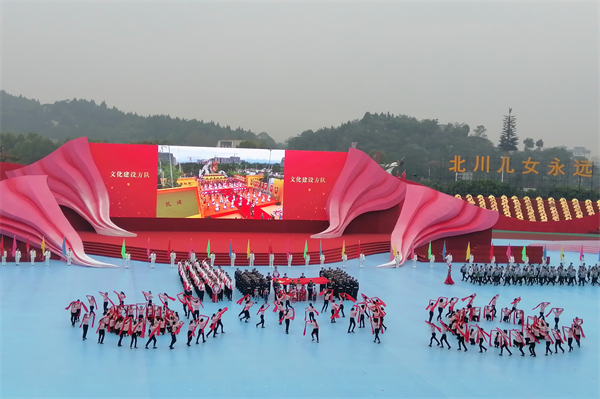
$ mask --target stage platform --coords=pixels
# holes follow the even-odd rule
[[[119,349],[115,335],[107,335],[104,346],[97,344],[96,326],[90,330],[87,341],[81,341],[81,328],[72,328],[65,307],[73,300],[92,294],[99,300],[98,291],[124,290],[130,302],[143,302],[142,291],[181,293],[177,271],[162,264],[151,270],[146,263],[132,262],[132,269],[100,269],[69,266],[54,260],[48,268],[39,263],[32,267],[24,263],[17,268],[13,263],[0,267],[0,297],[2,332],[0,339],[0,398],[171,398],[175,397],[246,398],[334,398],[345,397],[368,398],[515,398],[528,397],[551,398],[599,398],[600,348],[599,331],[600,287],[532,286],[476,286],[462,281],[455,267],[453,286],[443,285],[447,268],[438,262],[432,270],[427,263],[413,269],[409,264],[397,269],[379,269],[374,267],[388,260],[388,254],[368,256],[363,270],[350,261],[347,271],[359,280],[361,293],[379,297],[387,303],[385,323],[388,327],[379,344],[374,343],[368,321],[366,329],[356,329],[354,334],[347,334],[349,307],[346,301],[346,317],[331,325],[325,315],[319,316],[321,343],[311,342],[309,335],[303,336],[303,304],[295,304],[299,314],[292,322],[289,335],[277,324],[275,314],[267,310],[265,329],[256,328],[256,304],[251,313],[250,323],[240,323],[236,317],[241,308],[234,302],[242,296],[236,291],[232,302],[206,303],[202,314],[211,314],[224,305],[230,309],[224,316],[225,333],[203,344],[186,347],[184,334],[179,336],[174,350],[167,349],[171,337],[158,337],[158,349],[143,350],[144,340],[139,340],[138,349],[129,349],[129,339]],[[468,352],[457,351],[456,339],[448,337],[452,350],[429,347],[430,330],[425,322],[427,301],[438,296],[465,297],[477,292],[474,306],[485,306],[494,295],[499,294],[498,308],[508,306],[515,297],[522,296],[521,308],[531,315],[531,309],[544,300],[564,309],[560,325],[566,325],[575,317],[584,318],[582,347],[571,353],[545,356],[543,345],[536,346],[538,357],[500,356],[495,348],[481,355],[474,346],[467,345]],[[282,268],[290,276],[318,276],[318,266]],[[487,330],[507,326],[503,323],[482,321],[479,326]],[[577,263],[579,252],[567,252],[565,261]],[[323,300],[319,297],[316,307],[320,312]],[[116,262],[121,260],[97,257],[102,260]],[[269,268],[261,267],[260,271],[266,274]],[[181,305],[172,306],[181,313]],[[549,252],[556,259],[558,252]]]
[[[189,250],[193,249],[199,259],[205,258],[209,238],[211,250],[215,252],[217,264],[230,264],[229,253],[230,243],[237,256],[236,263],[241,266],[248,265],[246,253],[249,240],[251,249],[255,254],[255,264],[268,265],[269,244],[272,244],[276,264],[287,264],[286,252],[289,250],[293,255],[293,265],[305,265],[303,255],[306,242],[311,259],[310,264],[318,265],[320,245],[328,263],[341,261],[341,252],[344,245],[349,259],[357,258],[359,241],[362,252],[368,255],[390,252],[389,234],[353,234],[333,239],[311,239],[309,233],[282,233],[220,232],[134,231],[138,236],[125,239],[126,248],[132,254],[132,259],[142,261],[147,259],[146,250],[149,239],[151,250],[156,251],[158,263],[169,263],[168,251],[170,239],[171,249],[177,252],[177,259],[187,258]],[[79,231],[87,254],[114,257],[119,257],[124,239],[117,237],[101,236],[89,231]]]

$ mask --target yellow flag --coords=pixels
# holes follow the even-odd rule
[[[45,252],[45,239],[44,236],[41,244],[41,249],[43,255]]]
[[[342,257],[345,253],[345,239],[343,242],[342,253]]]
[[[248,239],[247,250],[247,259],[249,258],[251,250],[250,249],[250,242]]]
[[[394,257],[396,257],[398,252],[397,253],[396,243],[394,243]]]
[[[561,244],[560,259],[561,262],[564,258],[563,253],[563,248]]]
[[[470,242],[468,242],[468,245],[466,255],[466,260],[469,261],[471,255],[470,246]]]

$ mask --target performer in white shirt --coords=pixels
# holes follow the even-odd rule
[[[430,258],[430,268],[434,268],[435,259],[435,255],[433,253]]]
[[[288,267],[291,267],[292,263],[293,257],[292,253],[289,253],[287,259],[288,263]]]
[[[398,250],[394,259],[395,261],[395,267],[398,268],[402,259],[402,257],[399,251]]]
[[[472,253],[469,257],[469,264],[473,264],[474,260],[474,256]]]
[[[347,259],[347,255],[348,254],[344,253],[342,255],[342,267],[345,268],[346,266]]]
[[[308,267],[309,267],[310,259],[310,255],[308,254],[306,254],[305,259],[305,266]]]
[[[129,268],[130,266],[130,264],[131,256],[129,252],[126,252],[125,259],[125,268]]]
[[[515,261],[514,256],[511,255],[509,259],[509,264],[511,265],[515,263]]]
[[[2,265],[6,265],[7,253],[7,251],[3,249],[2,252]]]
[[[18,266],[20,264],[21,254],[20,250],[18,248],[15,253],[15,264]]]
[[[175,266],[176,255],[175,251],[171,251],[170,256],[170,262],[171,268],[174,268]]]
[[[47,248],[45,252],[44,251],[45,265],[47,265],[48,266],[50,261],[51,255],[51,253]]]
[[[190,262],[193,264],[196,260],[196,256],[194,251],[192,250],[190,254]]]
[[[269,268],[274,268],[274,260],[275,256],[273,252],[272,251],[269,255]]]
[[[209,257],[210,260],[210,264],[211,268],[214,267],[216,255],[215,254],[212,250]]]
[[[157,253],[152,252],[150,255],[150,266],[151,268],[155,268],[156,254]]]
[[[447,254],[445,259],[447,264],[450,265],[452,264],[453,257],[452,257],[451,253],[449,253]]]
[[[67,260],[67,265],[69,265],[70,266],[72,262],[72,252],[71,248],[68,248],[66,256]]]
[[[37,254],[35,250],[35,249],[32,248],[30,251],[30,264],[33,266],[35,263],[35,259]]]
[[[359,256],[359,268],[364,268],[364,265],[365,257],[364,253],[361,253]]]
[[[254,268],[254,264],[255,256],[253,252],[254,251],[250,251],[249,258],[248,256],[249,262],[249,266],[250,268]]]
[[[496,263],[496,259],[495,256],[492,256],[492,258],[491,263],[494,264]]]
[[[417,266],[418,257],[415,253],[413,256],[412,262],[413,260],[413,268],[416,268]]]
[[[231,263],[231,268],[234,268],[235,266],[236,253],[233,250],[230,257]]]
[[[324,266],[325,259],[325,255],[324,254],[320,254],[320,267],[323,268]]]

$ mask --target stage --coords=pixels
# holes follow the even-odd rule
[[[17,268],[13,263],[0,267],[1,309],[2,316],[0,397],[4,398],[47,397],[76,398],[192,397],[271,398],[402,397],[519,398],[524,396],[546,398],[597,398],[600,394],[598,383],[600,347],[599,333],[600,287],[532,286],[476,286],[461,281],[458,261],[454,268],[455,286],[443,285],[447,268],[438,262],[432,270],[426,262],[413,269],[410,262],[398,269],[379,269],[374,266],[389,260],[389,254],[367,256],[364,269],[359,269],[356,260],[349,261],[348,273],[360,280],[360,293],[379,297],[387,303],[385,323],[388,329],[381,337],[382,344],[374,344],[368,319],[366,329],[356,329],[354,334],[347,334],[350,302],[346,302],[346,317],[331,325],[326,315],[319,316],[321,339],[319,345],[303,334],[305,303],[294,305],[298,313],[287,336],[270,308],[265,314],[266,329],[255,328],[257,304],[251,310],[250,323],[240,323],[236,316],[242,308],[234,303],[242,296],[236,290],[232,302],[205,303],[201,314],[213,314],[219,307],[228,306],[230,310],[223,317],[225,332],[203,344],[185,347],[185,326],[172,351],[167,348],[171,337],[159,336],[157,350],[144,350],[145,340],[139,339],[138,349],[129,349],[129,338],[118,348],[116,335],[108,334],[103,345],[97,344],[96,327],[90,329],[87,342],[81,340],[81,328],[71,328],[66,305],[91,293],[100,301],[99,291],[125,291],[128,302],[143,302],[142,290],[178,294],[182,290],[176,270],[162,264],[151,270],[146,263],[132,261],[132,269],[106,269],[66,266],[64,262],[53,261],[48,268],[39,262],[32,267],[24,262]],[[531,315],[531,309],[544,300],[564,309],[560,325],[567,325],[575,317],[583,318],[586,337],[573,353],[545,356],[543,345],[537,345],[537,358],[516,355],[500,357],[496,348],[480,355],[474,346],[468,345],[468,352],[457,351],[456,338],[448,336],[452,350],[428,347],[431,329],[425,324],[427,300],[441,296],[465,297],[477,292],[474,306],[485,306],[494,295],[499,294],[498,308],[508,306],[515,297],[522,296],[521,308]],[[318,275],[318,267],[279,267],[291,277]],[[497,327],[506,328],[504,323],[482,321],[479,325],[486,330]],[[566,252],[566,262],[578,263],[579,252]],[[323,302],[320,296],[315,306],[320,312]],[[113,263],[120,263],[119,259],[98,258]],[[182,315],[180,303],[171,306]],[[559,252],[550,252],[549,257],[556,259]],[[494,241],[495,246],[505,245],[505,241]],[[260,272],[266,274],[270,269],[261,266]],[[233,270],[226,266],[224,270],[233,276]],[[510,242],[521,246],[527,242]]]
[[[349,259],[357,257],[359,240],[362,253],[369,255],[390,251],[389,234],[355,234],[333,239],[311,239],[308,233],[278,233],[220,232],[134,231],[138,237],[126,238],[125,244],[133,259],[142,261],[147,259],[146,250],[149,241],[151,250],[157,252],[157,262],[170,263],[167,252],[170,240],[171,249],[177,252],[177,259],[187,258],[190,248],[194,250],[197,258],[204,259],[207,255],[206,250],[210,238],[210,250],[215,252],[217,264],[230,265],[229,253],[230,245],[237,256],[236,263],[241,266],[248,265],[246,254],[249,241],[251,250],[255,253],[255,264],[268,265],[269,244],[272,246],[276,263],[287,265],[286,253],[290,251],[293,255],[293,265],[305,265],[303,255],[306,242],[312,265],[319,264],[320,245],[327,262],[341,261],[341,252],[344,245]],[[124,238],[101,236],[91,232],[80,232],[78,232],[83,242],[86,253],[94,255],[119,257]],[[265,223],[279,223],[275,221]]]

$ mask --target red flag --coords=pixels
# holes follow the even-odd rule
[[[269,247],[268,250],[269,254],[273,253],[272,243],[270,239],[269,243]]]
[[[494,257],[494,249],[493,242],[490,249],[490,262],[492,262]]]
[[[511,252],[511,248],[510,243],[509,243],[506,253],[507,259],[509,260],[512,254]]]
[[[361,249],[360,240],[358,242],[358,256],[359,258],[361,253],[362,253]]]
[[[410,259],[414,258],[414,245],[412,245],[411,248]]]
[[[168,246],[167,253],[169,257],[171,252],[172,252],[171,249],[171,240],[169,237]]]
[[[191,257],[191,255],[193,248],[192,239],[190,238],[189,246],[188,251],[188,259],[192,258]]]
[[[4,253],[2,252],[4,252],[4,245],[3,236],[1,236],[0,241],[0,252]]]
[[[147,253],[147,257],[150,257],[150,238],[148,238],[147,245],[147,249],[146,247]]]
[[[580,259],[578,260],[582,261],[584,258],[583,249],[583,245],[581,245],[580,255]]]
[[[15,257],[17,248],[17,243],[16,236],[13,236],[12,253],[12,257]]]
[[[406,179],[406,171],[404,171],[401,176],[402,179]]]
[[[390,261],[396,260],[395,259],[394,248],[392,243],[389,244],[391,245],[390,252]]]
[[[26,250],[29,255],[30,249],[30,245],[28,236],[27,234],[26,245]]]
[[[289,257],[290,251],[290,243],[288,238],[286,249],[286,257]]]

